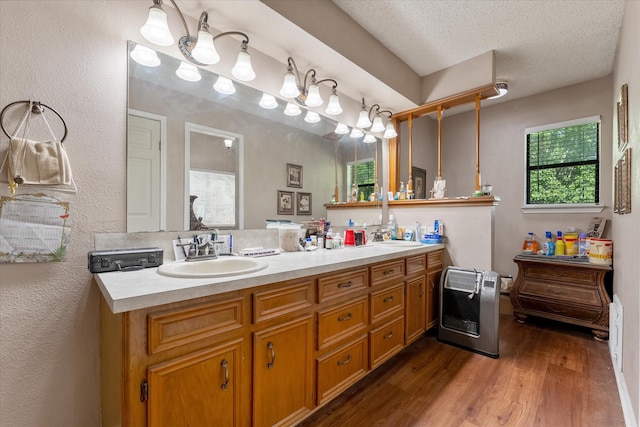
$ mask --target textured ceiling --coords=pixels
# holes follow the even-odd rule
[[[509,100],[608,75],[612,70],[624,8],[624,0],[406,0],[332,0],[345,12],[422,77],[491,50],[496,52],[496,79],[509,82]]]

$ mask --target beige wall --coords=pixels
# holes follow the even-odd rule
[[[640,269],[638,243],[640,236],[640,50],[638,42],[640,38],[640,1],[627,1],[619,46],[614,69],[613,92],[609,101],[610,107],[613,111],[620,86],[624,83],[628,83],[629,115],[629,146],[632,150],[632,213],[625,215],[614,215],[612,234],[614,241],[614,289],[624,307],[623,351],[622,370],[624,381],[632,404],[636,422],[640,421],[640,342],[640,316],[637,308],[640,303]],[[614,128],[615,142],[611,150],[612,154],[611,165],[615,164],[621,155],[617,147],[617,134]]]

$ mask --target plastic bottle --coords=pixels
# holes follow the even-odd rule
[[[578,255],[583,257],[587,255],[587,238],[588,234],[586,233],[580,233],[579,236],[579,248]]]
[[[544,254],[548,256],[554,256],[555,254],[555,243],[552,237],[552,232],[550,231],[546,231],[545,233],[546,241],[543,246]]]
[[[388,227],[387,227],[391,233],[391,239],[393,240],[397,240],[397,232],[398,226],[392,213],[389,216]]]
[[[401,184],[399,194],[399,199],[402,200],[406,199],[406,195],[404,183],[402,181]]]
[[[533,232],[529,232],[523,244],[523,252],[531,254],[537,254],[538,250],[538,243]]]
[[[555,250],[555,255],[565,255],[565,245],[564,243],[562,231],[558,231],[557,234],[557,238]]]

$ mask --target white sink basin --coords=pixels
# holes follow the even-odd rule
[[[243,257],[222,257],[214,259],[188,262],[184,261],[177,261],[164,264],[158,267],[158,273],[165,276],[185,278],[213,278],[231,276],[246,274],[262,270],[268,266],[268,262],[263,259],[259,259]]]
[[[387,246],[396,247],[415,247],[422,246],[422,243],[416,241],[394,240],[384,240],[386,241],[376,242],[372,242],[373,245]]]

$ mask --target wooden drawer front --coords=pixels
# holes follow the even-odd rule
[[[184,308],[172,309],[148,314],[148,351],[149,355],[224,333],[243,328],[243,316],[244,298],[238,298],[228,301],[203,304]]]
[[[385,324],[378,328],[373,330],[369,333],[370,337],[370,359],[371,369],[375,368],[391,357],[403,348],[404,338],[404,317],[402,316]]]
[[[368,370],[368,348],[366,334],[355,341],[346,345],[327,355],[317,359],[317,405],[323,404],[337,395],[364,376],[365,376]]]
[[[367,327],[367,319],[368,315],[367,308],[367,297],[364,296],[353,301],[329,309],[323,310],[318,312],[318,350],[322,350],[357,333],[363,332]]]
[[[313,281],[309,280],[304,282],[286,286],[282,288],[260,292],[253,293],[253,320],[255,324],[268,320],[290,313],[303,310],[313,305]]]
[[[406,275],[417,273],[422,273],[426,270],[427,262],[426,255],[423,254],[418,256],[410,257],[406,259]]]
[[[318,300],[320,303],[331,299],[340,297],[347,294],[367,288],[368,284],[368,270],[365,268],[360,270],[350,271],[345,273],[328,276],[318,279]]]
[[[371,284],[372,286],[389,281],[403,278],[405,274],[404,260],[397,260],[378,264],[371,267]]]
[[[555,300],[562,303],[573,303],[583,305],[588,305],[601,308],[603,304],[600,298],[597,287],[572,286],[567,284],[557,283],[551,283],[543,281],[538,281],[525,279],[519,293],[522,296],[530,296],[547,300]]]
[[[520,296],[520,302],[521,306],[532,314],[533,311],[545,314],[545,317],[551,317],[560,320],[569,319],[570,322],[575,319],[591,323],[596,323],[602,316],[603,312],[601,309],[572,305],[560,302],[552,302],[529,298],[525,296]],[[605,321],[608,326],[608,317]]]
[[[442,256],[443,258],[443,253],[442,249],[437,251],[427,253],[427,268],[429,272],[437,271],[442,270],[443,263]]]
[[[371,322],[372,324],[381,319],[397,311],[403,311],[404,307],[404,283],[378,291],[371,294],[371,306],[370,310],[371,316]]]
[[[597,281],[597,272],[593,270],[572,268],[554,268],[547,265],[530,264],[525,266],[525,272],[524,276],[528,278],[536,278],[559,282],[574,284],[594,285]]]

